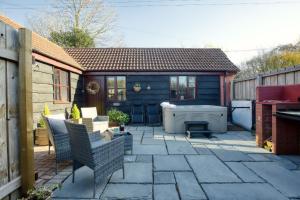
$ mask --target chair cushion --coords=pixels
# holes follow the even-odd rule
[[[91,142],[91,148],[94,153],[94,149],[95,150],[99,147],[108,142],[109,141],[101,140],[97,140],[99,141]]]
[[[93,121],[93,125],[106,125],[108,122],[109,121]]]
[[[95,119],[93,118],[97,117],[97,111],[96,107],[88,107],[84,108],[81,108],[82,117],[85,118],[91,118]]]
[[[52,132],[54,135],[59,134],[68,134],[68,132],[64,122],[64,120],[60,119],[58,119],[48,118],[50,127],[52,131]]]
[[[58,114],[48,115],[47,118],[57,119],[64,120],[65,120],[65,114],[63,113]]]

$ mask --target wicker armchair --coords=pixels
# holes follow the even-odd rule
[[[85,108],[81,108],[82,118],[82,123],[86,125],[88,131],[90,132],[99,131],[103,132],[108,129],[109,125],[109,117],[107,116],[97,116],[97,112],[96,107],[89,107]]]
[[[134,123],[145,123],[145,117],[144,106],[141,104],[133,104],[131,108],[131,122]]]
[[[68,160],[72,160],[71,155],[70,142],[70,138],[64,122],[65,118],[63,113],[58,115],[52,115],[45,117],[44,118],[45,123],[48,131],[49,141],[50,141],[49,146],[49,152],[50,154],[50,142],[53,145],[55,153],[56,165],[56,173],[57,175],[57,171],[58,163]]]
[[[146,107],[147,117],[147,121],[149,125],[155,125],[155,124],[157,125],[161,123],[161,119],[160,110],[157,104],[148,104]]]
[[[95,192],[97,184],[109,175],[118,170],[121,169],[123,170],[123,179],[124,177],[124,137],[119,137],[110,141],[101,140],[99,131],[92,133],[88,133],[86,126],[81,124],[75,124],[69,121],[65,121],[66,126],[69,132],[70,136],[71,149],[73,161],[73,184],[75,179],[75,170],[85,165],[94,171],[94,190],[93,195],[95,198]]]

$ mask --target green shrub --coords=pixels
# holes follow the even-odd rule
[[[45,122],[43,118],[43,116],[47,116],[50,115],[50,111],[48,106],[49,105],[45,104],[43,112],[41,113],[41,117],[39,121],[39,127],[44,128],[46,128],[46,126]]]
[[[129,115],[115,108],[113,108],[108,111],[109,120],[113,122],[118,122],[116,123],[122,124],[124,123],[125,124],[129,122]]]
[[[74,104],[71,111],[71,117],[74,119],[80,119],[80,111],[77,106],[78,105]]]

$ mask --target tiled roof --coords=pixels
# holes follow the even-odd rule
[[[34,32],[32,32],[32,47],[35,52],[39,53],[66,64],[75,67],[79,69],[82,69],[79,63],[75,60],[68,54],[67,54],[63,48],[43,37]],[[23,26],[15,22],[6,16],[0,15],[0,21],[2,21],[6,24],[7,24],[16,29],[22,28]]]
[[[135,71],[133,72],[147,71],[151,72],[156,71],[162,72],[175,71],[216,71],[224,71],[237,72],[239,70],[227,57],[221,49],[211,48],[67,48],[66,51],[73,57],[88,71],[109,71],[113,72],[122,71]]]

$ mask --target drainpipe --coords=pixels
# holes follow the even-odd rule
[[[227,89],[226,84],[226,78],[227,72],[224,72],[224,80],[222,81],[224,81],[223,85],[224,97],[224,106],[227,106],[227,94],[226,87]]]

